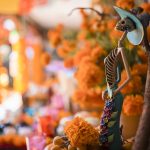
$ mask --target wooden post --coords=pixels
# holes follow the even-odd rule
[[[138,130],[137,131],[136,137],[135,138],[135,142],[133,146],[133,150],[148,150],[149,145],[150,131],[150,52],[148,52],[148,67],[146,83],[145,90],[144,99],[144,103],[143,110],[140,121]]]
[[[144,98],[144,103],[143,110],[140,121],[139,125],[135,139],[135,141],[133,145],[133,150],[148,150],[149,145],[150,133],[150,46],[148,41],[147,32],[147,28],[149,24],[150,19],[150,15],[146,14],[142,16],[140,18],[144,28],[144,33],[143,46],[145,47],[148,59],[148,65],[147,76],[145,89]]]

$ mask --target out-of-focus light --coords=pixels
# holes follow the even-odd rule
[[[9,57],[9,70],[11,77],[15,77],[17,75],[18,71],[18,63],[17,62],[18,56],[17,52],[13,51],[13,53],[12,51]]]
[[[10,94],[10,95],[4,99],[2,103],[2,107],[6,109],[7,110],[12,111],[10,112],[15,112],[21,108],[23,104],[22,97],[20,93],[13,92],[11,93]]]
[[[11,135],[9,134],[13,135],[16,134],[16,129],[13,127],[5,127],[3,131],[5,135],[9,135],[7,134]]]
[[[9,37],[9,41],[11,44],[15,44],[19,39],[20,38],[19,34],[16,30],[12,30],[14,31],[10,32]]]
[[[3,24],[4,28],[10,31],[14,30],[16,27],[14,22],[12,22],[14,21],[10,19],[6,19]]]
[[[33,59],[34,55],[34,49],[31,47],[27,47],[25,52],[28,59],[31,59],[29,60]]]
[[[5,119],[6,115],[6,111],[2,105],[0,105],[0,121],[4,119]]]
[[[3,61],[7,60],[9,54],[11,50],[10,46],[8,45],[1,45],[0,48],[0,56],[2,56],[2,61]]]
[[[9,83],[9,79],[8,74],[4,73],[3,73],[1,74],[0,75],[0,85],[4,86],[5,88]]]

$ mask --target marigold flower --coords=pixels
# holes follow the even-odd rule
[[[124,114],[128,115],[128,116],[132,115],[132,116],[136,115],[140,115],[142,112],[142,111],[144,100],[143,96],[139,95],[134,95],[136,96],[130,95],[128,96],[126,96],[124,100],[123,106],[123,110]]]
[[[147,70],[147,64],[134,64],[132,68],[132,74],[135,75],[146,76]]]
[[[66,125],[64,130],[66,135],[67,135],[68,138],[71,143],[72,146],[79,147],[83,145],[97,145],[99,142],[99,134],[97,130],[90,124],[88,123],[84,120],[81,118],[77,117],[75,118],[71,121],[69,121]]]
[[[77,40],[80,41],[85,41],[87,37],[88,31],[86,30],[82,30],[78,33],[77,38]]]
[[[82,22],[80,27],[82,28],[80,29],[87,30],[89,27],[89,21],[88,23],[89,15],[82,9],[80,9],[80,13],[82,17]]]
[[[141,93],[143,88],[142,80],[140,76],[138,75],[134,75],[131,71],[132,78],[130,82],[121,90],[123,94],[134,94]],[[122,72],[121,78],[121,82],[118,84],[121,85],[127,78],[127,76],[125,70]]]
[[[122,32],[117,30],[112,30],[110,33],[110,38],[112,42],[119,40],[120,36],[121,38]]]
[[[61,44],[57,49],[57,53],[60,57],[65,58],[72,52],[74,51],[75,45],[74,41],[62,40]]]
[[[102,57],[103,55],[103,57],[107,55],[107,53],[104,49],[99,46],[97,46],[94,48],[93,49],[91,53],[91,56],[93,60],[98,61],[100,57]]]
[[[87,47],[87,49],[80,49],[80,51],[76,53],[76,55],[74,57],[74,62],[75,66],[78,66],[82,60],[85,56],[89,56],[91,52],[91,49]]]
[[[116,5],[124,9],[130,10],[131,9],[134,7],[134,0],[117,0]]]
[[[74,59],[75,58],[71,57],[64,60],[64,65],[66,68],[70,68],[74,66]]]
[[[41,63],[44,67],[45,66],[49,64],[51,60],[51,56],[48,52],[44,52],[41,57]]]
[[[91,60],[90,57],[85,57],[79,65],[78,68],[77,72],[75,74],[75,78],[77,79],[78,83],[81,88],[86,89],[96,86],[103,82],[104,78],[104,71]]]
[[[110,30],[114,30],[115,26],[116,26],[117,20],[115,19],[110,19],[112,20],[108,20],[107,23],[107,29]]]
[[[143,63],[147,63],[147,56],[145,52],[143,51],[145,50],[141,50],[141,49],[137,51],[137,53]]]
[[[96,88],[94,89],[90,89],[86,90],[82,89],[77,89],[74,93],[72,98],[73,102],[77,103],[80,107],[80,108],[87,109],[99,109],[103,107],[104,105],[104,103],[102,99],[102,90],[100,88]]]
[[[103,4],[102,7],[104,13],[108,14],[112,13],[113,9],[111,4],[111,6],[106,4]]]
[[[150,13],[150,3],[142,3],[141,6],[144,10],[145,12]]]
[[[57,45],[61,42],[62,36],[61,38],[63,27],[62,23],[61,25],[60,23],[55,29],[51,30],[49,30],[48,35],[49,41],[51,45],[51,46],[55,47],[59,46]]]

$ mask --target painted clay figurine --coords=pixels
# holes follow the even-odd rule
[[[106,149],[107,148],[110,150],[120,150],[122,146],[122,143],[120,129],[120,116],[122,108],[123,101],[123,97],[120,91],[129,81],[131,77],[130,73],[129,68],[125,54],[124,49],[122,46],[122,43],[124,39],[126,36],[127,32],[125,32],[121,38],[118,43],[118,47],[111,51],[109,55],[105,58],[104,62],[105,66],[105,70],[107,86],[106,90],[103,93],[103,99],[105,102],[105,104],[103,112],[101,119],[100,126],[100,133],[99,140],[102,145],[102,147]],[[127,74],[127,78],[126,80],[122,85],[118,87],[118,84],[121,78],[120,64],[121,60],[123,63]]]
[[[130,11],[127,11],[122,9],[118,7],[114,7],[117,12],[121,18],[117,25],[117,29],[123,31],[127,31],[129,27],[131,30],[128,31],[127,36],[128,39],[130,43],[134,45],[138,45],[142,44],[146,51],[147,56],[148,60],[147,78],[146,81],[144,97],[144,103],[143,110],[140,121],[139,125],[133,146],[133,150],[141,150],[148,149],[150,148],[150,144],[149,140],[150,136],[150,127],[149,129],[150,124],[149,120],[150,112],[149,105],[150,107],[150,45],[148,40],[147,31],[147,27],[149,26],[150,20],[150,14],[147,13],[143,11],[143,9],[139,7],[135,8]]]

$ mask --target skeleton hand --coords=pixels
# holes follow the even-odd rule
[[[102,98],[104,101],[109,99],[108,91],[106,90],[102,92]]]

